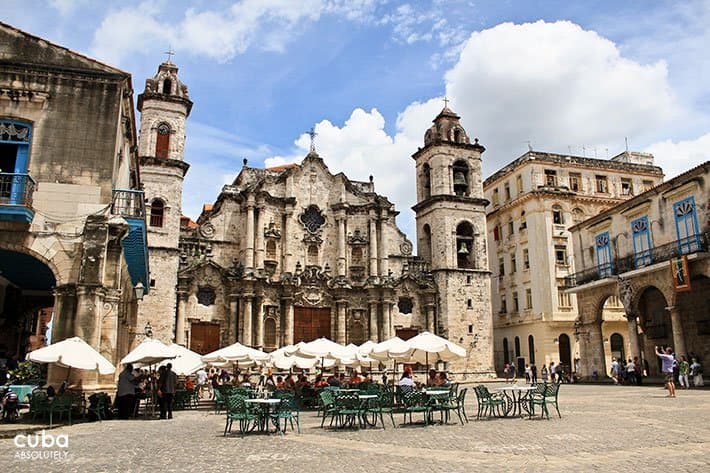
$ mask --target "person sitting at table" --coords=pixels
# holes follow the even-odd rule
[[[323,388],[329,386],[329,382],[325,380],[322,375],[319,374],[316,378],[314,386],[316,388]]]
[[[438,373],[437,380],[437,386],[442,387],[450,387],[451,385],[450,381],[448,380],[446,372],[443,372],[443,371]]]
[[[369,372],[365,372],[364,371],[363,376],[362,384],[371,384],[372,382],[372,380]]]
[[[295,388],[296,382],[294,379],[292,374],[289,374],[284,381],[286,389],[293,391]]]
[[[438,386],[439,384],[439,380],[437,375],[437,371],[434,369],[430,369],[428,375],[427,382],[427,386]]]
[[[252,385],[250,381],[249,380],[249,375],[248,373],[244,373],[242,377],[242,381],[239,386],[250,389],[252,388]]]
[[[301,390],[307,387],[310,387],[310,383],[307,378],[304,374],[300,374],[298,378],[298,380],[295,385],[296,390]]]
[[[195,385],[191,378],[186,376],[184,384],[185,389],[191,391],[194,389]]]
[[[337,371],[335,371],[332,375],[327,378],[327,382],[329,386],[336,387],[340,387],[340,379],[339,379]]]
[[[401,379],[399,381],[399,386],[405,386],[414,387],[414,380],[413,382],[411,371],[405,370],[402,375]]]
[[[339,386],[341,387],[345,387],[347,384],[347,382],[345,378],[345,373],[340,373],[339,376]]]
[[[277,376],[276,381],[276,389],[280,390],[284,390],[288,388],[287,387],[282,376]]]
[[[362,381],[362,379],[359,374],[357,370],[354,370],[351,377],[348,382],[350,386],[357,387]]]

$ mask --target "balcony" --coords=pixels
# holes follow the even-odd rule
[[[569,289],[638,269],[654,264],[664,262],[681,256],[699,252],[707,252],[710,245],[710,230],[702,234],[698,234],[641,252],[614,259],[613,262],[583,270],[565,278],[565,288]]]
[[[129,226],[128,234],[122,240],[124,255],[132,282],[135,286],[140,281],[144,287],[145,295],[149,292],[150,283],[149,278],[149,264],[145,215],[144,192],[140,190],[115,189],[112,196],[111,214],[125,219]]]
[[[34,217],[34,211],[32,207],[32,199],[36,184],[33,178],[28,173],[4,173],[0,172],[0,220],[31,223]]]

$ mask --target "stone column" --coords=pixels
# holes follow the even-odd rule
[[[185,334],[186,324],[186,317],[187,293],[184,291],[179,291],[177,295],[178,299],[177,304],[177,311],[175,335],[176,344],[185,346],[186,344]]]
[[[258,297],[257,300],[256,318],[255,337],[255,346],[260,349],[262,349],[264,345],[264,324],[263,301],[263,297]]]
[[[102,306],[95,300],[96,292],[96,288],[79,285],[76,290],[77,297],[76,318],[76,325],[74,328],[74,335],[78,336],[98,351],[100,351],[100,335],[99,322],[101,318],[100,310]]]
[[[337,272],[337,276],[345,276],[346,272],[346,220],[344,216],[340,216],[338,220],[338,249]]]
[[[673,349],[677,356],[687,356],[684,331],[682,326],[680,309],[676,306],[667,307],[670,313],[671,322],[673,334],[673,343],[674,345]]]
[[[591,373],[596,370],[598,373],[600,379],[604,379],[607,374],[605,353],[601,323],[601,321],[597,321],[589,324],[589,342],[588,351]]]
[[[425,305],[426,315],[426,325],[427,329],[430,333],[435,334],[435,304],[430,303]]]
[[[253,295],[246,295],[243,299],[243,307],[244,305],[243,314],[244,314],[242,327],[243,327],[242,335],[243,339],[242,343],[247,346],[253,346],[252,331],[252,307]]]
[[[393,301],[389,300],[383,300],[383,323],[382,321],[383,328],[383,339],[386,340],[392,338],[391,333],[391,313]]]
[[[377,342],[384,341],[379,338],[378,333],[378,301],[372,299],[369,303],[369,334],[370,340]]]
[[[291,211],[286,211],[283,220],[281,243],[282,257],[282,263],[281,272],[292,271],[291,260],[291,255],[289,245],[289,222],[292,214]]]
[[[628,324],[628,334],[629,340],[630,354],[631,358],[638,357],[639,363],[641,360],[641,352],[638,334],[637,323],[637,319],[636,315],[627,314]]]
[[[254,205],[253,201],[247,202],[247,211],[246,234],[245,268],[249,269],[254,269]]]
[[[380,276],[388,276],[388,269],[387,250],[385,240],[385,228],[386,218],[381,218],[378,223],[378,258],[379,272],[378,270]]]
[[[264,236],[264,227],[265,207],[260,203],[257,215],[256,226],[255,260],[255,268],[262,269],[264,268],[264,253],[265,249]]]
[[[230,294],[229,298],[230,302],[230,316],[229,321],[228,336],[229,344],[233,344],[238,340],[239,328],[239,298],[238,294]]]
[[[287,345],[292,345],[294,342],[294,316],[293,297],[283,297],[282,300],[284,304],[285,315],[284,322],[284,343]]]
[[[369,218],[370,220],[369,234],[370,232],[369,239],[369,259],[370,263],[369,274],[371,276],[378,276],[378,269],[377,228],[377,224],[376,215],[372,211]]]
[[[346,315],[347,301],[343,299],[337,301],[337,342],[344,345],[346,342]]]

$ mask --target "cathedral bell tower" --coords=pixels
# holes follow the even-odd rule
[[[141,113],[138,151],[140,163],[141,180],[144,186],[146,204],[147,236],[151,273],[151,280],[145,283],[152,285],[150,292],[139,304],[136,329],[140,334],[149,322],[155,337],[164,342],[185,343],[185,327],[177,327],[175,314],[177,300],[176,291],[179,262],[179,239],[183,180],[189,166],[184,160],[185,125],[193,104],[189,99],[187,87],[179,79],[177,66],[169,60],[159,65],[157,74],[152,78],[146,80],[145,91],[138,96],[138,109]]]
[[[454,371],[471,371],[493,375],[493,349],[490,274],[487,255],[485,207],[488,203],[483,196],[481,156],[485,149],[476,138],[473,145],[459,121],[460,117],[446,105],[434,120],[433,124],[425,134],[424,146],[413,155],[416,165],[417,187],[417,204],[413,207],[416,217],[418,255],[429,263],[439,291],[438,318],[435,329],[438,334],[466,348],[468,358],[452,363]]]

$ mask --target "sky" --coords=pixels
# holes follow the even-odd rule
[[[214,202],[222,186],[233,181],[246,157],[250,166],[259,167],[301,161],[309,149],[308,129],[315,128],[317,151],[333,173],[344,172],[352,179],[365,181],[373,174],[376,191],[395,203],[400,228],[414,241],[414,163],[410,156],[422,145],[424,133],[448,98],[471,138],[477,137],[487,149],[483,156],[485,177],[524,153],[530,145],[536,150],[606,158],[628,149],[652,153],[669,178],[709,159],[710,140],[710,0],[662,1],[511,1],[283,0],[199,1],[159,0],[100,2],[88,0],[6,1],[0,20],[130,72],[137,95],[171,49],[194,106],[188,121],[185,160],[192,165],[185,181],[183,213],[196,219],[204,202]]]

